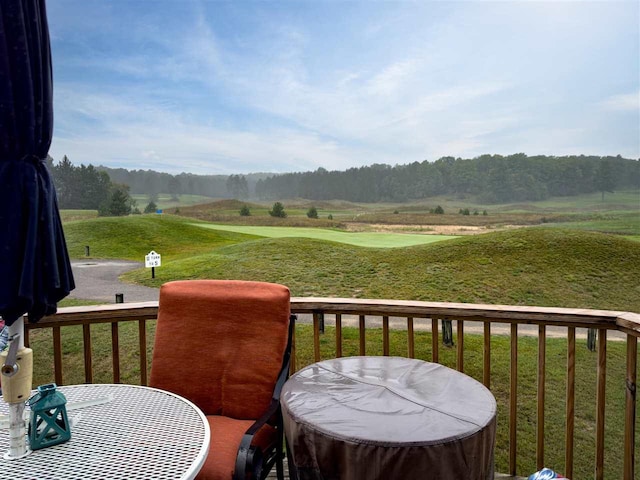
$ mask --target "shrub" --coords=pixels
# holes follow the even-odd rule
[[[272,208],[273,209],[269,211],[270,216],[275,217],[282,218],[286,218],[287,214],[284,210],[284,205],[280,202],[275,202]]]
[[[251,215],[249,207],[247,205],[243,205],[240,210],[240,216],[249,216]]]
[[[151,201],[150,201],[144,209],[144,213],[146,214],[151,213],[155,213],[157,209],[157,206],[155,202]]]
[[[434,213],[437,214],[443,214],[445,213],[443,208],[439,205],[434,209]]]
[[[329,220],[333,220],[333,218],[332,214],[329,214],[328,217]]]
[[[318,218],[318,214],[317,210],[315,206],[311,206],[308,210],[307,213],[307,217],[309,218],[316,219]]]
[[[128,194],[130,188],[126,185],[114,184],[107,200],[99,207],[99,216],[125,216],[131,214],[132,210],[135,206],[135,204]]]

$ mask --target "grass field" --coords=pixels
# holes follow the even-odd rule
[[[546,228],[537,228],[499,232],[410,247],[391,249],[362,248],[350,245],[303,238],[264,238],[223,246],[209,252],[167,261],[151,280],[143,269],[125,274],[126,280],[157,287],[167,280],[199,278],[230,278],[269,281],[288,285],[295,296],[330,296],[360,298],[387,298],[416,300],[569,307],[640,311],[640,243],[605,234]]]
[[[103,217],[85,221],[68,222],[64,227],[69,253],[72,258],[84,258],[85,246],[89,245],[92,258],[110,258],[143,261],[145,256],[149,251],[154,250],[166,256],[167,260],[173,260],[211,251],[218,247],[251,240],[253,237],[232,232],[216,231],[193,226],[193,220],[174,216],[150,214],[151,215],[134,215],[126,217]]]
[[[334,296],[364,298],[387,298],[480,303],[551,306],[640,311],[640,244],[616,235],[552,228],[527,228],[469,236],[422,245],[398,248],[364,248],[344,243],[307,238],[270,238],[231,231],[202,228],[189,219],[174,216],[144,215],[122,218],[100,218],[66,223],[65,228],[71,257],[84,258],[85,246],[89,244],[93,258],[129,259],[141,261],[151,249],[163,254],[163,266],[156,271],[156,278],[151,280],[143,269],[125,274],[127,280],[157,287],[165,281],[190,278],[232,278],[271,281],[287,284],[295,296]],[[329,231],[335,235],[346,235],[342,232]]]

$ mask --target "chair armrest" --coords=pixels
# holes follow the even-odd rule
[[[272,399],[268,408],[263,415],[250,426],[244,434],[239,446],[234,473],[234,479],[239,480],[251,479],[255,478],[259,480],[263,453],[259,447],[251,445],[255,435],[272,417],[278,413],[279,405],[279,401]]]

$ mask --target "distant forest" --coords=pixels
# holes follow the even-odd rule
[[[187,194],[200,195],[212,197],[245,198],[253,194],[257,181],[271,175],[267,173],[254,173],[246,175],[199,175],[187,173],[182,173],[177,175],[149,170],[129,170],[121,168],[115,169],[98,165],[97,170],[106,172],[114,183],[129,185],[131,193],[153,195],[161,193],[166,193],[174,195]]]
[[[222,198],[255,198],[265,200],[293,198],[304,198],[312,200],[341,200],[372,203],[386,201],[401,202],[443,195],[452,195],[460,198],[471,197],[482,203],[500,203],[542,200],[554,196],[569,196],[597,192],[612,192],[618,189],[640,188],[640,160],[617,157],[582,156],[528,156],[522,153],[508,156],[485,155],[471,159],[444,157],[434,162],[425,161],[393,166],[378,164],[340,171],[329,171],[320,167],[317,171],[280,174],[255,173],[246,175],[198,175],[183,173],[176,175],[148,170],[113,169],[101,166],[75,167],[66,157],[56,165],[50,160],[62,208],[95,208],[91,204],[97,201],[97,191],[105,190],[114,185],[125,185],[130,193],[147,194],[152,198],[162,192],[176,197],[182,194],[193,194]],[[81,196],[86,198],[80,207],[73,206]]]
[[[393,166],[376,164],[344,171],[328,171],[322,168],[312,172],[273,175],[257,182],[254,196],[264,199],[272,199],[298,197],[315,200],[341,199],[356,202],[404,201],[443,195],[454,195],[461,198],[471,196],[484,203],[499,203],[542,200],[554,196],[569,196],[597,192],[612,192],[616,189],[640,188],[640,160],[626,159],[621,157],[575,156],[556,157],[552,156],[528,156],[521,153],[508,156],[486,155],[471,159],[444,157],[434,162],[425,161]]]

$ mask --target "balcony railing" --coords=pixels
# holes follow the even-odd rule
[[[640,314],[599,310],[463,304],[430,302],[326,298],[292,298],[291,311],[309,319],[312,327],[314,361],[326,358],[322,345],[331,344],[328,356],[343,356],[343,332],[346,321],[357,330],[356,354],[367,355],[367,333],[371,324],[382,331],[380,354],[391,354],[390,330],[401,328],[406,338],[406,356],[415,357],[418,331],[428,331],[431,338],[429,361],[440,362],[445,352],[450,355],[451,347],[445,351],[440,341],[441,327],[456,324],[454,368],[465,372],[465,339],[472,335],[480,335],[482,357],[481,380],[487,387],[492,388],[492,340],[497,334],[509,336],[509,377],[508,400],[502,408],[508,409],[508,473],[512,475],[528,473],[517,471],[518,418],[519,394],[518,387],[518,375],[533,369],[537,380],[535,426],[535,463],[539,470],[545,465],[545,423],[547,360],[546,350],[548,334],[562,326],[562,337],[566,339],[566,366],[564,430],[564,475],[574,479],[576,414],[576,343],[576,329],[595,329],[597,333],[595,415],[594,421],[595,457],[592,461],[596,480],[605,479],[605,424],[607,387],[625,397],[624,426],[623,479],[633,480],[635,471],[637,338],[640,334]],[[149,366],[152,331],[149,327],[157,317],[157,302],[148,302],[85,307],[61,308],[56,315],[44,318],[38,324],[27,324],[27,344],[30,332],[40,329],[52,329],[54,376],[55,383],[64,384],[63,353],[61,328],[82,325],[85,382],[92,383],[94,378],[91,329],[95,324],[111,324],[112,382],[120,382],[121,355],[119,326],[126,322],[137,322],[140,384],[146,385]],[[626,342],[626,374],[624,380],[612,385],[607,376],[607,335]],[[537,338],[537,365],[533,367],[519,363],[519,338],[532,330]],[[322,333],[326,322],[335,332],[335,339],[328,340]],[[311,348],[298,340],[293,349]],[[293,356],[292,372],[300,367]],[[474,328],[465,334],[465,325]]]

